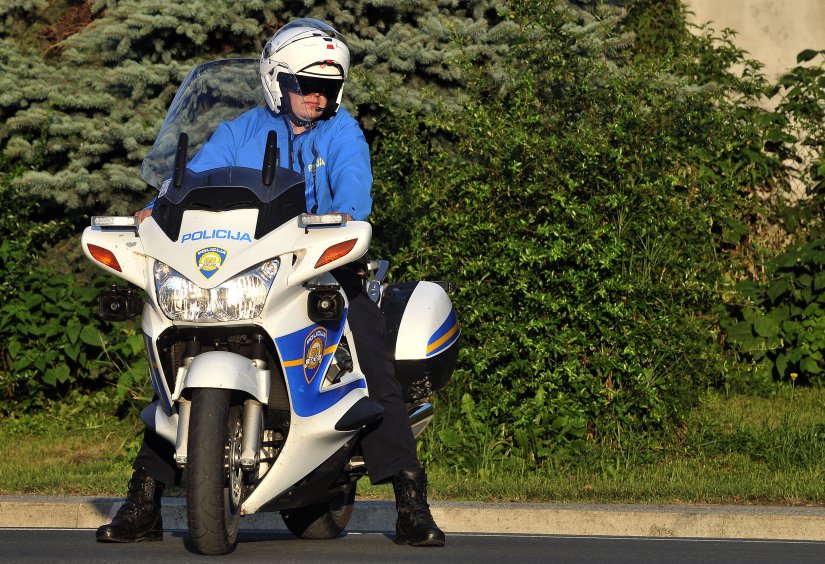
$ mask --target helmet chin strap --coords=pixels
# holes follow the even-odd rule
[[[291,123],[295,126],[305,128],[309,130],[314,128],[323,114],[322,112],[316,120],[304,120],[296,115],[289,100],[289,96],[288,95],[284,97],[283,102],[287,114]]]
[[[288,111],[288,116],[291,123],[297,127],[303,127],[309,129],[313,129],[317,124],[318,120],[314,120],[310,121],[301,119],[296,116],[294,112],[290,108]]]

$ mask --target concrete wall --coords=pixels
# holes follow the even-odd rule
[[[747,51],[754,58],[765,64],[764,72],[772,80],[796,64],[796,54],[805,49],[825,49],[825,0],[682,0],[692,13],[691,20],[695,23],[712,22],[712,27],[718,31],[728,27],[737,31],[736,44]]]

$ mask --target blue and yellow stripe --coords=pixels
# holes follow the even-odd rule
[[[455,310],[456,309],[452,308],[446,320],[430,338],[427,345],[426,353],[426,357],[431,357],[438,354],[452,345],[460,337],[460,329]]]

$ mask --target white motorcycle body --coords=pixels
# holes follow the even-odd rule
[[[365,378],[355,357],[353,370],[333,385],[324,376],[342,336],[350,336],[345,319],[322,326],[308,319],[305,282],[336,284],[328,272],[363,255],[369,246],[371,226],[364,222],[350,222],[341,227],[309,230],[298,225],[298,217],[258,240],[251,239],[249,209],[220,213],[185,211],[178,242],[169,241],[152,217],[141,223],[136,232],[90,227],[84,233],[82,243],[88,254],[89,244],[112,250],[123,266],[122,272],[106,269],[146,291],[147,299],[142,318],[142,326],[148,351],[152,383],[159,400],[141,415],[173,444],[177,442],[178,421],[176,404],[189,388],[228,388],[244,392],[266,406],[270,395],[271,370],[257,368],[249,358],[228,351],[210,351],[196,356],[188,366],[180,366],[170,378],[162,372],[157,338],[170,328],[186,324],[169,319],[160,309],[151,273],[156,262],[162,261],[205,290],[215,288],[247,269],[272,258],[280,258],[282,265],[292,265],[279,271],[260,317],[249,320],[224,322],[228,325],[254,325],[274,339],[292,410],[289,437],[278,458],[281,472],[267,472],[267,477],[243,503],[242,513],[253,513],[319,465],[351,438],[355,431],[335,431],[335,423],[360,399],[368,396]],[[323,251],[337,242],[355,238],[358,242],[347,255],[318,269],[312,268]],[[209,278],[202,273],[195,258],[206,250],[226,257]],[[314,365],[308,357],[311,341],[320,337],[323,344],[323,359]],[[291,457],[290,450],[300,451]]]
[[[153,171],[165,170],[172,184],[156,184],[161,191],[152,216],[137,225],[131,218],[96,217],[81,237],[84,252],[96,265],[143,291],[142,323],[152,383],[157,399],[140,414],[146,423],[175,447],[175,462],[184,469],[192,463],[189,425],[197,390],[228,390],[231,404],[243,413],[234,436],[230,430],[226,462],[227,519],[266,510],[299,511],[345,492],[351,505],[355,481],[365,473],[357,442],[362,428],[380,417],[382,407],[371,400],[347,320],[348,301],[331,271],[364,257],[371,240],[371,225],[361,221],[347,221],[340,215],[309,216],[300,212],[305,204],[303,178],[295,172],[275,168],[269,179],[260,171],[230,167],[198,174],[179,169],[189,147],[196,149],[203,140],[180,137],[172,166],[169,135],[179,135],[187,106],[203,107],[202,100],[193,101],[207,80],[240,84],[240,75],[255,93],[260,88],[253,60],[211,62],[196,68],[180,88],[142,173],[153,185]],[[369,296],[384,309],[391,338],[388,353],[395,356],[415,433],[420,433],[432,417],[432,406],[421,400],[446,384],[455,364],[460,333],[455,312],[442,284],[423,282],[388,286],[382,282],[385,263],[369,285]],[[120,288],[101,298],[101,311],[111,319],[124,319],[137,312],[139,300],[134,293]],[[226,552],[234,546],[238,524],[226,524],[224,548],[196,547],[203,552]]]

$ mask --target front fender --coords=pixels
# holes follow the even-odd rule
[[[196,356],[188,366],[180,368],[172,401],[178,400],[184,390],[191,388],[217,388],[238,390],[246,393],[253,397],[263,404],[267,403],[270,390],[270,371],[265,369],[259,369],[253,360],[234,353],[223,351],[209,351]]]

